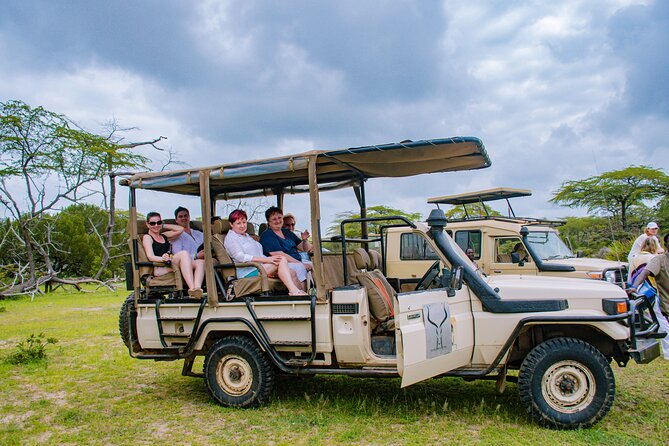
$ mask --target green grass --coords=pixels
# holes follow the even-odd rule
[[[211,402],[201,379],[180,376],[182,362],[156,362],[131,359],[117,334],[118,311],[126,293],[68,293],[60,292],[34,299],[6,300],[0,313],[0,356],[5,357],[15,351],[17,344],[34,332],[58,339],[58,343],[47,347],[47,361],[24,365],[0,364],[0,444],[279,444],[551,444],[667,444],[669,437],[669,362],[659,359],[644,367],[631,363],[626,369],[614,367],[617,383],[617,397],[612,410],[604,420],[591,429],[563,432],[541,428],[531,421],[520,404],[516,385],[510,383],[503,395],[496,394],[493,381],[468,382],[455,378],[442,378],[400,389],[398,379],[367,379],[343,377],[279,378],[270,404],[262,408],[246,410],[224,408]]]

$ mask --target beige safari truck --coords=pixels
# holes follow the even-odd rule
[[[269,402],[277,373],[290,376],[332,374],[365,377],[400,377],[402,387],[443,375],[496,380],[500,392],[508,380],[517,381],[520,398],[532,417],[541,424],[561,428],[588,427],[606,415],[614,401],[615,381],[610,362],[623,366],[631,359],[644,364],[659,356],[657,323],[647,301],[606,282],[550,277],[481,277],[446,231],[443,211],[435,209],[423,226],[399,217],[383,217],[381,237],[367,234],[367,223],[380,220],[366,217],[364,182],[383,177],[399,177],[488,167],[491,162],[481,141],[470,136],[301,153],[268,159],[165,172],[139,173],[121,181],[129,188],[130,220],[128,228],[131,259],[126,282],[132,292],[122,305],[119,320],[120,334],[132,358],[161,361],[183,360],[182,375],[202,378],[211,397],[220,404],[241,408]],[[313,282],[308,296],[290,296],[277,280],[267,276],[258,264],[233,264],[222,243],[231,227],[224,218],[215,219],[216,201],[273,195],[280,206],[285,194],[309,193],[313,244]],[[178,270],[155,278],[153,268],[166,265],[147,261],[140,239],[146,225],[137,218],[137,194],[147,191],[165,192],[168,200],[176,194],[200,196],[206,265],[205,293],[201,300],[186,297]],[[389,231],[406,229],[436,257],[410,291],[404,292],[384,274],[384,239]],[[363,230],[361,239],[346,239],[344,232],[329,241],[342,249],[324,251],[320,211],[330,189],[352,188],[363,217],[342,222],[342,227],[356,223]],[[235,278],[235,266],[257,266],[258,277]],[[197,357],[203,357],[202,372],[192,370]]]
[[[496,188],[462,194],[432,198],[427,202],[442,205],[464,206],[465,218],[456,220],[450,220],[447,225],[447,230],[463,250],[473,248],[475,260],[479,268],[487,275],[509,274],[542,275],[594,279],[608,281],[624,288],[627,271],[625,263],[595,258],[583,258],[581,252],[575,255],[563,241],[555,228],[564,222],[516,216],[509,202],[509,198],[531,196],[531,191],[523,189],[503,188]],[[484,203],[505,199],[509,216],[490,216]],[[485,215],[469,215],[465,204],[480,203],[485,211]]]

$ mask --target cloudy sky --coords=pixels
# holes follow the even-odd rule
[[[535,195],[516,203],[517,214],[552,217],[579,215],[579,211],[552,206],[546,201],[562,183],[639,163],[668,170],[669,100],[669,2],[656,0],[479,1],[475,0],[299,1],[64,1],[0,0],[0,101],[17,99],[64,114],[93,132],[110,119],[138,130],[127,135],[132,141],[167,136],[163,144],[190,166],[217,164],[305,151],[454,136],[481,137],[493,162],[486,170],[395,180],[370,180],[367,185],[368,205],[384,204],[410,211],[430,212],[425,198],[501,186],[531,188]],[[326,221],[337,212],[356,208],[353,194],[347,190],[322,197]],[[300,199],[287,197],[287,211],[297,212],[298,221],[307,222],[306,204]],[[168,213],[174,206],[173,196],[161,202],[149,199],[139,205]]]

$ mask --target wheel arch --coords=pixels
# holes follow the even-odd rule
[[[507,363],[510,368],[517,368],[529,352],[536,346],[550,339],[565,337],[581,340],[591,345],[601,352],[609,361],[613,358],[619,363],[626,363],[630,356],[623,349],[623,342],[615,339],[595,325],[570,323],[558,324],[535,323],[529,324],[520,331],[513,343]]]

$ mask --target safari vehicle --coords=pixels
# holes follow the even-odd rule
[[[402,387],[447,374],[470,379],[495,379],[501,392],[507,380],[517,380],[521,400],[537,422],[562,429],[593,425],[607,413],[614,401],[615,381],[609,362],[623,366],[632,358],[644,364],[658,356],[657,322],[643,297],[629,297],[620,288],[604,282],[551,278],[482,278],[444,230],[445,220],[442,210],[434,210],[424,227],[400,217],[384,217],[382,232],[399,227],[410,228],[438,257],[410,292],[398,292],[383,275],[383,237],[368,236],[366,226],[379,218],[367,218],[364,187],[367,179],[484,168],[491,162],[479,138],[461,137],[302,153],[269,159],[170,172],[140,173],[121,181],[130,191],[129,245],[133,256],[127,281],[132,292],[122,305],[119,321],[121,336],[132,358],[160,360],[184,360],[182,375],[202,377],[212,398],[220,404],[242,408],[268,402],[276,373],[290,375],[336,374],[363,377],[400,377]],[[223,219],[212,221],[217,201],[276,195],[280,207],[285,193],[309,193],[314,252],[312,260],[314,285],[309,296],[291,296],[259,267],[259,277],[235,279],[235,269],[222,244],[230,225]],[[177,271],[155,279],[151,269],[164,264],[148,262],[139,239],[146,224],[137,218],[137,193],[145,190],[200,196],[205,249],[206,289],[202,300],[186,298]],[[360,205],[362,218],[341,222],[361,225],[362,238],[350,241],[343,232],[330,242],[341,244],[341,252],[324,252],[320,218],[321,192],[351,186]],[[192,370],[195,358],[204,357],[202,374]],[[381,245],[381,252],[366,249],[375,241]],[[519,370],[517,376],[506,375],[508,370]]]
[[[595,258],[584,258],[581,252],[575,255],[560,237],[556,228],[564,222],[526,217],[517,217],[508,199],[516,197],[531,196],[531,191],[523,189],[503,188],[497,188],[461,194],[428,199],[429,204],[463,206],[465,218],[449,220],[446,229],[449,234],[463,250],[470,248],[474,250],[474,258],[479,268],[487,275],[509,274],[542,275],[602,280],[610,282],[624,288],[627,275],[626,264],[619,262]],[[508,216],[490,215],[484,203],[496,200],[506,200]],[[465,205],[479,202],[486,215],[469,215]],[[398,262],[391,267],[401,269],[404,262]]]

